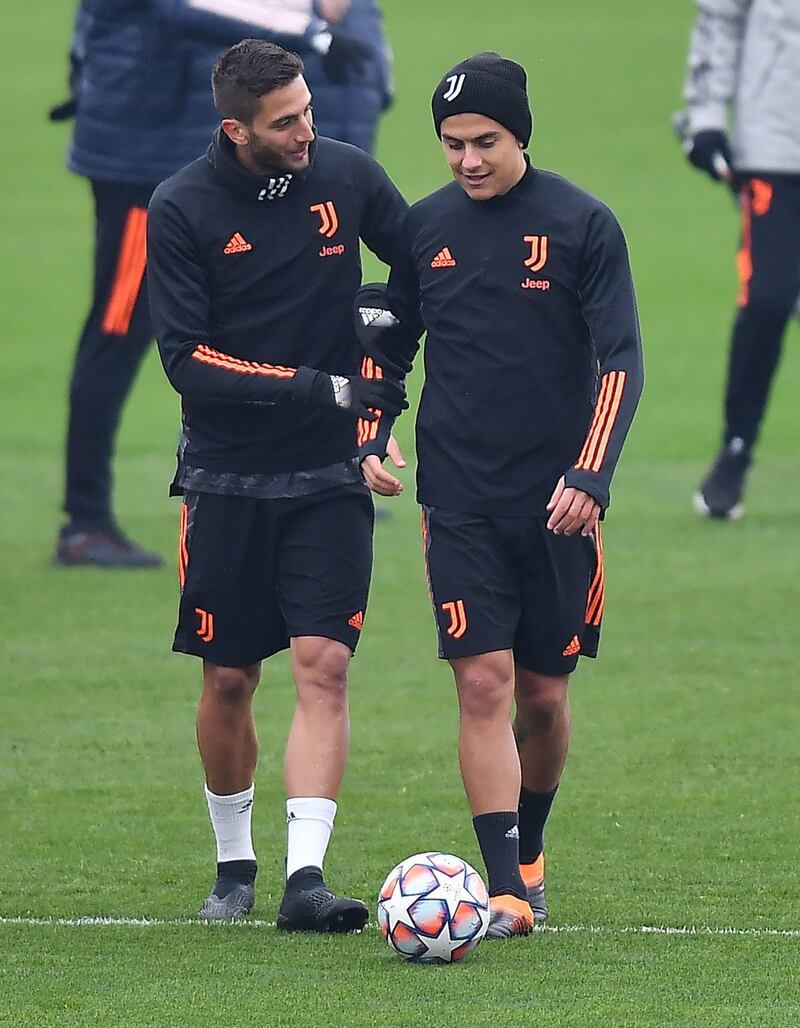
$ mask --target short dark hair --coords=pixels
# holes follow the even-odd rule
[[[250,125],[258,112],[260,99],[267,94],[292,82],[304,71],[303,61],[297,54],[286,50],[277,44],[258,39],[249,38],[241,41],[224,52],[214,66],[211,79],[214,102],[218,112],[223,119],[233,118]]]

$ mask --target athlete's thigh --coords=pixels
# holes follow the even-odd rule
[[[507,535],[498,525],[501,520],[424,506],[422,514],[425,563],[438,637],[440,658],[454,659],[511,648],[514,637],[521,604],[518,571]]]
[[[742,279],[740,306],[753,304],[783,313],[788,317],[800,291],[800,176],[778,176],[763,177],[751,176],[744,183],[741,190],[743,219],[742,247],[738,256]]]
[[[276,556],[279,540],[271,511],[273,501],[205,493],[187,493],[182,504],[179,546],[179,574],[181,589],[178,624],[173,649],[202,657],[222,666],[240,667],[254,663],[288,646],[288,636],[276,592]]]
[[[340,641],[355,651],[364,621],[367,606],[372,566],[372,542],[374,507],[367,486],[354,485],[324,491],[301,500],[286,501],[286,508],[281,517],[282,529],[277,564],[277,589],[289,637],[319,636]]]
[[[596,625],[587,624],[589,596],[596,573],[598,556],[594,537],[556,535],[547,529],[545,518],[532,518],[529,523],[528,546],[524,569],[523,610],[514,644],[515,660],[523,667],[542,675],[561,676],[570,674],[575,668],[579,655],[595,656],[599,637],[599,616]]]

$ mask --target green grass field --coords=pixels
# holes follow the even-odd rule
[[[47,125],[46,107],[61,97],[72,4],[43,1],[3,7],[2,109],[7,143],[0,171],[3,246],[0,406],[2,696],[0,716],[0,1025],[324,1026],[787,1026],[800,1024],[800,884],[797,824],[800,748],[796,708],[797,460],[798,328],[792,326],[752,480],[746,520],[736,525],[703,523],[690,512],[690,495],[717,443],[726,339],[732,312],[737,221],[731,200],[685,166],[667,121],[679,98],[692,3],[574,0],[570,5],[511,0],[495,7],[389,0],[384,4],[396,54],[398,102],[382,126],[380,156],[411,200],[445,182],[446,170],[430,125],[429,92],[449,63],[479,49],[496,48],[527,63],[535,118],[532,158],[605,198],[627,231],[638,288],[647,358],[646,393],[618,474],[605,536],[610,581],[601,660],[583,664],[573,682],[574,734],[570,760],[547,835],[552,929],[511,945],[483,945],[463,966],[414,968],[392,956],[374,928],[350,938],[284,938],[271,927],[280,895],[284,837],[281,751],[293,699],[287,661],[270,661],[256,701],[262,749],[254,823],[261,870],[255,925],[209,926],[188,922],[211,884],[213,852],[193,734],[197,662],[170,653],[177,589],[174,571],[135,574],[53,570],[48,563],[60,515],[66,382],[89,285],[90,208],[85,183],[62,170],[67,129]],[[353,750],[326,870],[333,885],[371,900],[390,866],[414,851],[436,847],[479,861],[456,767],[456,704],[448,669],[437,661],[419,550],[418,517],[410,487],[377,532],[377,563],[367,629],[352,672]],[[179,510],[166,496],[177,429],[177,402],[152,354],[126,411],[116,465],[119,519],[136,539],[172,554]],[[405,418],[397,433],[410,451],[412,419]],[[81,918],[113,918],[117,924],[79,924]]]

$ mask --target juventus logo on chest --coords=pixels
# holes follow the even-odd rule
[[[524,261],[524,265],[533,273],[540,271],[547,264],[548,254],[548,235],[530,235],[523,237],[523,241],[531,246],[530,255]]]

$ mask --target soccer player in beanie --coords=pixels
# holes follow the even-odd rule
[[[400,320],[376,319],[359,331],[366,352],[401,371],[413,358],[419,336],[426,330],[425,379],[417,420],[418,498],[422,506],[425,556],[441,654],[452,665],[460,708],[459,753],[461,771],[489,881],[491,916],[488,939],[528,934],[535,921],[545,920],[543,832],[565,762],[570,731],[569,680],[580,656],[596,656],[604,602],[604,577],[600,517],[609,504],[610,481],[642,390],[642,355],[635,298],[624,237],[614,216],[602,203],[559,176],[533,167],[525,153],[533,127],[523,67],[494,53],[481,53],[457,64],[440,80],[432,99],[434,123],[455,181],[416,203],[405,220],[403,261],[393,266],[384,306]],[[361,449],[365,479],[376,492],[396,494],[398,482],[382,465],[392,420],[386,416]],[[363,303],[375,309],[380,301],[373,287],[365,287]]]
[[[362,628],[371,572],[373,507],[357,461],[357,427],[382,414],[397,414],[405,405],[403,386],[389,377],[363,377],[357,370],[364,362],[353,331],[350,311],[360,280],[359,238],[388,264],[396,257],[398,226],[407,206],[379,164],[353,146],[316,136],[301,58],[272,44],[248,38],[224,53],[213,70],[213,96],[222,120],[206,155],[156,188],[148,218],[148,273],[153,321],[166,374],[182,398],[183,428],[173,493],[183,496],[179,553],[181,597],[174,649],[203,658],[203,678],[196,732],[206,779],[206,797],[217,844],[217,880],[199,915],[215,920],[247,914],[252,910],[257,863],[250,833],[258,743],[251,705],[263,659],[290,646],[297,701],[284,755],[288,832],[285,890],[276,924],[283,930],[344,931],[363,928],[369,911],[362,901],[334,895],[324,883],[323,868],[348,748],[347,670]]]

